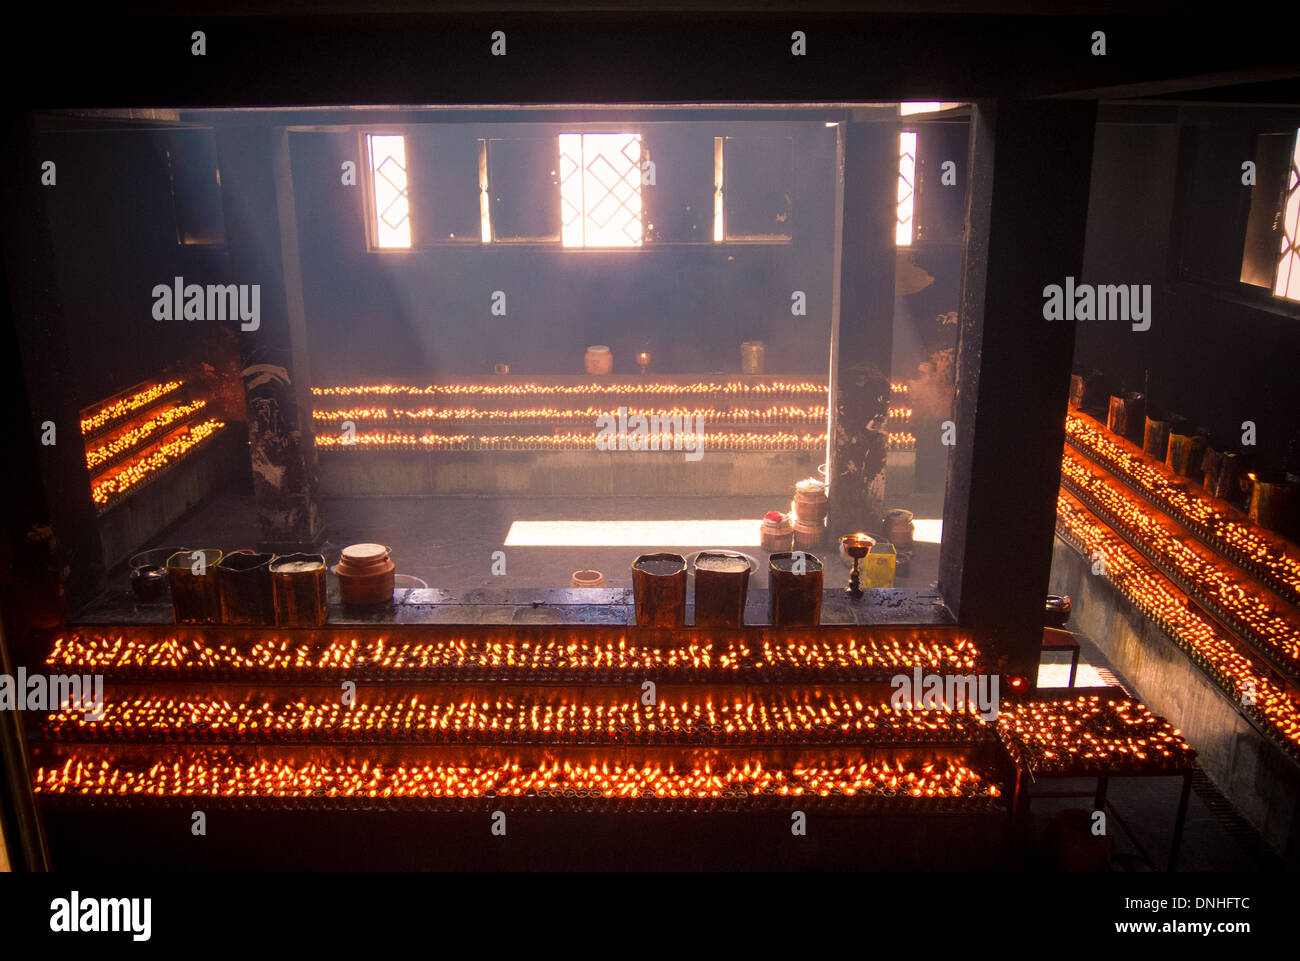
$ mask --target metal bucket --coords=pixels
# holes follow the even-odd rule
[[[275,555],[250,551],[236,551],[225,555],[214,568],[220,601],[222,623],[232,625],[273,626],[276,622],[274,597],[269,566]]]
[[[1249,474],[1252,484],[1249,509],[1249,518],[1266,530],[1282,531],[1288,528],[1296,492],[1296,485],[1288,480],[1283,473]]]
[[[1136,392],[1128,392],[1118,395],[1110,395],[1107,424],[1109,430],[1131,441],[1135,441],[1143,430],[1145,421],[1145,396]]]
[[[673,628],[685,626],[687,565],[681,555],[669,553],[657,553],[638,556],[632,567],[636,623],[638,627]]]
[[[819,625],[824,579],[824,570],[821,560],[811,553],[794,551],[771,554],[769,565],[769,619],[773,627],[807,627]],[[796,554],[803,557],[804,573],[796,573]]]
[[[283,627],[319,627],[326,623],[328,610],[327,593],[327,565],[324,555],[299,553],[277,556],[269,565],[277,625]]]
[[[750,559],[734,552],[700,552],[695,559],[695,626],[700,627],[743,627],[749,579],[753,569]]]
[[[1163,461],[1166,456],[1169,442],[1170,430],[1170,422],[1163,420],[1156,420],[1147,415],[1145,422],[1143,448],[1146,453]]]
[[[179,624],[218,624],[221,617],[221,605],[214,569],[222,557],[222,551],[215,549],[180,550],[167,560],[167,576],[172,599],[175,622]],[[201,556],[203,573],[197,573],[194,569],[197,563],[196,554]]]
[[[162,603],[167,594],[168,584],[167,562],[175,554],[189,549],[181,547],[164,547],[143,551],[131,556],[128,562],[130,585],[138,603]]]

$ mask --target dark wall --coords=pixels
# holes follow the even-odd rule
[[[44,192],[54,247],[59,290],[67,330],[75,332],[65,343],[71,379],[65,386],[75,397],[75,407],[82,408],[139,382],[158,378],[169,365],[188,366],[203,357],[205,341],[216,332],[204,321],[154,321],[152,287],[181,275],[187,283],[228,283],[225,248],[178,245],[166,156],[167,134],[157,131],[97,131],[47,133],[38,138],[37,151],[57,164],[57,184]]]
[[[1251,188],[1241,185],[1241,163],[1254,155],[1254,130],[1225,114],[1225,124],[1100,123],[1094,147],[1084,278],[1089,283],[1152,284],[1152,328],[1138,333],[1126,321],[1084,321],[1077,324],[1076,364],[1105,371],[1116,388],[1142,390],[1149,370],[1151,403],[1167,413],[1179,414],[1208,429],[1224,448],[1240,445],[1243,420],[1257,423],[1257,446],[1252,451],[1266,464],[1280,465],[1300,409],[1300,312],[1295,305],[1270,309],[1244,301],[1255,292],[1236,284]]]
[[[669,374],[739,370],[739,344],[746,339],[765,340],[769,372],[826,375],[829,332],[833,229],[835,131],[820,123],[784,124],[775,133],[791,137],[794,154],[794,188],[789,243],[682,244],[600,252],[531,244],[446,244],[396,251],[368,252],[363,213],[367,189],[341,185],[341,163],[361,160],[359,132],[297,133],[291,136],[294,185],[300,229],[313,378],[319,385],[381,380],[428,382],[440,377],[491,373],[494,362],[508,363],[515,374],[580,374],[587,345],[609,344],[617,373],[636,372],[634,353],[645,348],[653,354],[651,371]],[[654,190],[671,189],[682,168],[660,163]],[[481,136],[467,125],[441,125],[437,136],[453,140]],[[700,125],[690,125],[709,136],[744,132],[744,124]],[[807,292],[808,316],[792,317],[790,307],[792,290]],[[497,318],[488,311],[493,290],[506,291],[507,315]],[[688,174],[711,198],[711,164]],[[491,136],[539,135],[538,128],[497,126]],[[411,157],[411,190],[432,189]],[[702,210],[704,237],[711,237],[712,209]],[[655,130],[647,129],[644,142],[653,149]],[[762,124],[765,137],[779,125]]]

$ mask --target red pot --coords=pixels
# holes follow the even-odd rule
[[[357,544],[342,549],[340,560],[334,571],[338,579],[342,604],[347,605],[371,605],[391,603],[395,586],[395,567],[387,547],[376,544]]]

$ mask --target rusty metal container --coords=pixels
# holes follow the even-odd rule
[[[1119,395],[1110,395],[1109,400],[1107,426],[1114,433],[1136,443],[1141,441],[1145,424],[1145,396],[1136,392],[1127,392]]]
[[[221,604],[214,569],[223,556],[219,549],[180,550],[167,559],[168,584],[171,592],[175,622],[179,624],[218,624],[221,617]]]
[[[1252,482],[1249,510],[1249,517],[1264,529],[1276,531],[1283,531],[1288,529],[1296,496],[1296,485],[1288,480],[1282,472],[1272,473],[1261,473],[1248,475]]]
[[[1163,461],[1166,457],[1169,442],[1170,430],[1170,425],[1168,421],[1154,419],[1147,415],[1145,422],[1143,448],[1146,453]]]
[[[232,625],[273,626],[276,622],[273,590],[269,566],[275,555],[242,550],[225,554],[214,569],[220,602],[222,623]]]
[[[729,552],[700,552],[695,558],[695,625],[702,627],[743,627],[749,579],[753,569],[750,560],[743,555]]]
[[[1169,444],[1165,464],[1176,474],[1181,477],[1192,477],[1200,470],[1207,441],[1207,436],[1188,427],[1177,431],[1171,430],[1169,437]]]
[[[269,566],[273,592],[277,625],[283,627],[319,627],[326,623],[328,611],[327,592],[327,565],[324,555],[299,553],[277,556]]]
[[[638,556],[632,567],[636,624],[640,627],[671,628],[685,626],[687,575],[685,559],[680,555],[669,553],[657,553]]]
[[[774,627],[806,627],[819,625],[824,579],[824,571],[822,561],[812,553],[793,551],[772,554],[769,563],[769,620]],[[802,573],[796,573],[796,556],[802,554],[804,568]]]

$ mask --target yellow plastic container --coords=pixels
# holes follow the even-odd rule
[[[862,588],[867,589],[892,588],[894,584],[897,552],[893,544],[886,542],[878,542],[871,547],[867,556],[862,559],[861,570]]]

